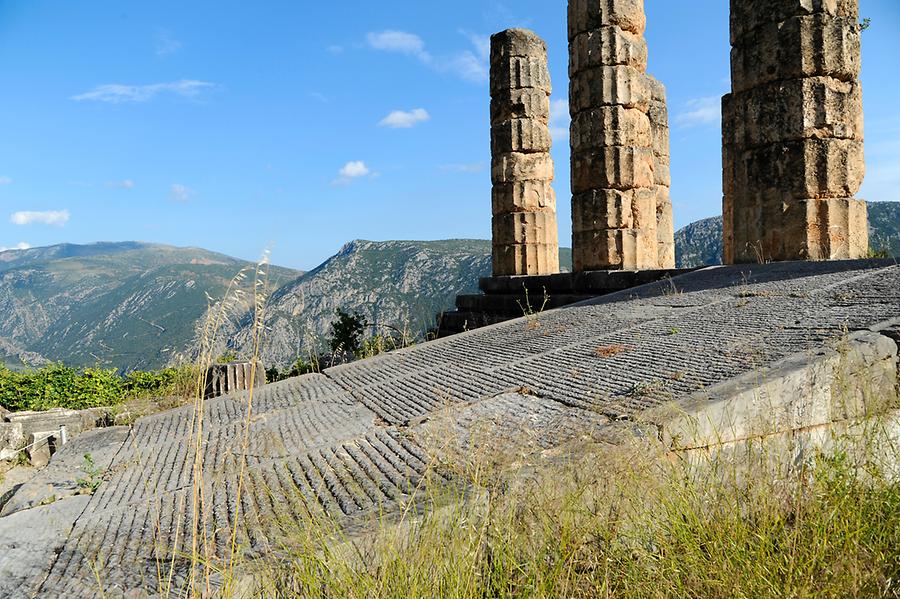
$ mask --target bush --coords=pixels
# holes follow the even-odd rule
[[[187,393],[193,378],[193,369],[189,367],[171,368],[150,372],[133,372],[124,377],[120,376],[117,371],[98,368],[77,369],[60,364],[52,364],[41,369],[24,371],[14,371],[0,367],[0,406],[11,411],[34,410],[46,410],[54,408],[79,409],[114,406],[135,397],[159,396]]]

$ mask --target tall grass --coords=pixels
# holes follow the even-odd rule
[[[801,442],[748,445],[739,450],[698,456],[673,455],[644,443],[615,448],[601,445],[572,448],[567,457],[503,463],[496,455],[477,455],[455,471],[456,487],[434,482],[421,487],[397,519],[380,518],[370,534],[347,538],[335,524],[314,514],[289,528],[280,551],[255,565],[255,596],[337,598],[634,597],[900,597],[900,490],[897,477],[897,450],[884,427],[871,423],[862,435],[834,436],[827,451],[814,451],[801,461],[794,460]]]

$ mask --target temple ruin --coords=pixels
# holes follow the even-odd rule
[[[570,0],[568,6],[571,136],[572,217],[573,221],[573,268],[576,272],[592,270],[646,270],[659,268],[657,221],[657,191],[655,187],[653,139],[649,117],[653,87],[646,73],[648,49],[643,36],[646,20],[642,0]]]
[[[493,241],[493,276],[554,274],[559,272],[558,230],[555,195],[551,185],[554,175],[553,161],[550,154],[552,142],[549,127],[551,82],[547,62],[546,44],[533,32],[520,29],[510,29],[491,36],[490,68],[491,118]]]
[[[670,139],[665,85],[647,73],[648,53],[644,0],[568,0],[569,89],[572,207],[572,273],[558,273],[559,257],[549,122],[550,81],[545,43],[530,31],[511,29],[491,37],[491,136],[493,159],[493,277],[479,280],[480,294],[459,294],[454,311],[441,314],[437,334],[447,335],[513,318],[538,306],[555,308],[684,273],[676,267],[670,169]],[[855,259],[868,254],[868,223],[866,202],[854,198],[864,179],[862,96],[860,82],[860,30],[857,0],[731,0],[732,92],[723,98],[724,262],[728,264],[777,261]]]
[[[766,261],[852,259],[865,257],[869,248],[866,202],[853,198],[862,184],[864,173],[862,92],[859,80],[861,54],[858,0],[802,2],[798,0],[731,0],[732,92],[723,98],[724,260],[728,264]]]

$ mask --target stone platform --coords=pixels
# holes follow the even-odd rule
[[[443,313],[438,317],[437,337],[444,337],[502,322],[545,310],[559,308],[650,283],[666,280],[692,271],[694,269],[664,269],[639,271],[595,271],[533,276],[506,276],[481,278],[479,282],[480,294],[467,294],[456,296],[456,310]]]
[[[139,419],[123,441],[120,433],[110,436],[103,482],[92,496],[79,495],[49,503],[40,502],[38,485],[31,485],[26,508],[0,519],[0,596],[138,597],[159,595],[159,571],[174,563],[173,588],[184,584],[192,540],[190,536],[195,487],[203,491],[195,507],[208,545],[218,557],[228,553],[232,526],[246,558],[275,551],[280,540],[277,522],[302,521],[303,514],[324,512],[349,532],[399,508],[450,439],[465,449],[484,422],[493,424],[492,443],[516,447],[526,430],[531,450],[564,449],[570,440],[597,437],[673,405],[693,410],[722,405],[711,399],[731,387],[738,398],[756,373],[774,373],[770,383],[795,380],[798,360],[829,360],[844,353],[826,349],[850,334],[853,365],[896,374],[897,345],[883,333],[900,324],[900,267],[886,260],[824,263],[789,263],[704,269],[559,309],[549,311],[268,386],[255,392],[246,444],[247,396],[242,393],[206,401],[203,411],[203,477],[195,486],[193,416],[191,407]],[[828,421],[849,416],[830,407],[813,414]],[[238,502],[238,481],[242,465],[246,468],[243,492]],[[801,392],[791,383],[791,398]],[[53,460],[65,458],[65,447]]]

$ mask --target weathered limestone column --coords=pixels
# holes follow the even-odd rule
[[[731,0],[732,93],[723,97],[723,132],[724,240],[726,264],[762,261],[852,259],[864,257],[869,249],[866,202],[854,198],[864,179],[863,118],[860,72],[860,31],[858,23],[858,0]]]
[[[670,194],[671,181],[670,168],[670,138],[665,85],[649,75],[651,86],[651,99],[649,113],[653,154],[654,176],[654,186],[656,198],[657,235],[658,245],[657,249],[658,269],[673,269],[676,265],[673,212]]]
[[[494,276],[555,274],[559,272],[558,231],[555,194],[551,186],[554,177],[549,121],[551,84],[547,61],[546,44],[533,32],[521,29],[510,29],[491,36],[490,76],[491,108],[493,272]]]
[[[568,0],[570,75],[571,149],[574,271],[615,269],[630,270],[656,269],[659,265],[654,157],[649,113],[652,93],[650,80],[646,74],[648,51],[643,35],[646,22],[643,0]]]

